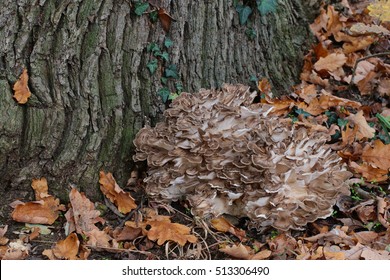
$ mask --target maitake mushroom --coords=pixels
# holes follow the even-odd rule
[[[268,116],[272,106],[261,104],[252,104],[257,92],[251,92],[248,87],[241,85],[224,85],[221,90],[201,90],[196,94],[183,93],[172,102],[171,108],[165,111],[165,121],[157,124],[155,128],[145,127],[140,130],[134,142],[136,148],[135,161],[147,161],[149,167],[148,176],[144,181],[147,194],[154,199],[170,202],[184,199],[189,202],[195,215],[202,217],[213,217],[224,214],[250,218],[251,225],[259,229],[270,226],[281,230],[302,229],[309,222],[330,216],[338,195],[349,193],[347,180],[351,175],[340,162],[340,158],[330,148],[326,143],[329,137],[328,133],[319,131],[307,126],[294,124],[288,119]]]

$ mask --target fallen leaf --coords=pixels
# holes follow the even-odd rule
[[[80,242],[78,238],[76,233],[70,233],[65,240],[61,240],[56,243],[54,248],[52,249],[48,249],[44,250],[42,254],[46,256],[51,260],[77,260],[81,259],[77,256],[79,250]]]
[[[365,247],[361,255],[361,257],[365,259],[366,260],[390,260],[390,252],[389,252],[385,250],[374,250],[368,247]]]
[[[344,260],[346,259],[345,252],[343,251],[341,251],[340,247],[336,245],[333,245],[329,246],[325,246],[323,249],[323,253],[326,260]]]
[[[146,234],[149,239],[153,241],[157,240],[157,244],[161,245],[169,240],[177,243],[183,247],[187,242],[193,243],[197,242],[197,237],[190,234],[191,229],[184,225],[177,223],[172,223],[169,216],[162,216],[158,215],[153,217],[149,220],[143,221],[143,230]],[[145,230],[147,225],[151,227],[149,230]]]
[[[328,71],[334,71],[339,68],[343,66],[347,60],[346,56],[342,53],[332,53],[325,57],[321,57],[314,65],[314,69],[317,71],[325,70]]]
[[[368,144],[363,150],[362,157],[363,161],[369,163],[375,167],[379,168],[383,170],[390,170],[390,144],[384,145],[381,140],[375,140],[372,147]]]
[[[118,209],[121,213],[126,214],[137,207],[134,200],[129,193],[124,192],[119,186],[116,182],[111,172],[107,174],[100,170],[100,177],[99,181],[100,185],[100,189],[107,198],[118,207]]]
[[[379,234],[373,231],[363,231],[361,232],[357,232],[353,233],[354,237],[356,238],[358,243],[360,243],[364,245],[369,245],[373,242],[378,238]]]
[[[8,225],[3,226],[5,227],[0,227],[0,245],[4,245],[8,243],[9,239],[4,236],[8,229]]]
[[[158,16],[162,26],[165,32],[169,32],[172,21],[176,21],[165,9],[161,8],[159,8],[158,12]]]
[[[345,119],[347,119],[353,124],[356,129],[357,126],[357,129],[355,137],[357,140],[362,140],[363,138],[367,138],[369,139],[374,137],[375,135],[375,129],[369,126],[364,116],[363,115],[363,111],[361,110],[356,114],[349,114],[351,115]],[[390,163],[390,158],[389,161]]]
[[[18,80],[14,85],[13,87],[14,93],[13,97],[16,99],[19,104],[25,104],[28,100],[31,95],[31,93],[28,86],[28,78],[29,80],[27,69],[25,68],[24,67],[23,71]]]
[[[217,230],[221,232],[228,232],[236,236],[237,237],[242,241],[245,237],[246,236],[246,232],[245,231],[234,226],[227,220],[222,216],[219,217],[212,220],[211,221],[211,225]]]
[[[119,242],[122,241],[130,240],[131,241],[138,237],[138,236],[142,235],[142,229],[135,226],[135,227],[130,226],[127,224],[122,228],[118,228],[114,230],[113,235],[114,239]]]
[[[219,251],[224,252],[224,253],[229,255],[236,259],[247,260],[261,260],[266,259],[270,256],[272,252],[269,250],[265,249],[257,253],[255,253],[253,249],[240,243],[240,244],[236,245],[234,244],[230,246],[226,246],[222,248],[219,249]]]
[[[86,197],[84,193],[80,193],[73,187],[70,193],[69,197],[72,208],[75,225],[77,233],[83,234],[97,228],[94,224],[99,222],[103,224],[105,222],[103,218],[100,217],[100,211],[96,210],[94,204]]]
[[[23,243],[23,241],[19,239],[17,240],[9,243],[7,247],[6,251],[2,257],[2,260],[22,260],[26,258],[29,254],[30,249],[31,245]]]
[[[19,222],[32,223],[43,224],[47,224],[51,225],[55,222],[59,215],[59,211],[65,211],[65,206],[60,204],[59,199],[49,196],[39,201],[35,201],[23,203],[16,205],[14,210],[12,213],[12,217],[15,221]]]
[[[260,92],[268,95],[270,93],[271,89],[271,85],[267,78],[262,78],[258,83],[258,88],[260,91]]]
[[[69,211],[68,216],[71,224],[74,219],[74,225],[76,232],[85,236],[88,237],[87,244],[94,246],[98,246],[107,248],[112,247],[109,242],[113,239],[105,231],[101,231],[94,223],[100,223],[104,224],[105,220],[100,217],[100,211],[96,210],[94,204],[86,197],[84,193],[80,193],[73,187],[69,195],[70,201],[72,207]]]
[[[386,181],[388,178],[387,174],[389,173],[387,172],[389,171],[374,167],[369,164],[365,162],[361,163],[360,165],[355,162],[350,162],[349,165],[356,173],[359,173],[363,175],[363,177],[369,181],[373,181],[380,182]]]
[[[369,35],[373,34],[380,35],[390,35],[390,31],[385,28],[385,27],[378,25],[365,24],[361,22],[360,22],[351,26],[349,30],[351,34],[355,36],[358,35]]]

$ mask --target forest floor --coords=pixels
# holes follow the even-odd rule
[[[323,7],[319,16],[310,26],[319,43],[306,55],[300,84],[296,86],[290,97],[271,98],[271,86],[266,79],[260,79],[257,89],[263,96],[262,102],[274,105],[274,115],[307,123],[320,123],[327,128],[332,136],[332,148],[338,153],[355,177],[350,180],[351,194],[340,199],[330,217],[308,224],[304,230],[283,232],[270,228],[260,232],[247,228],[248,219],[225,216],[208,221],[192,216],[188,205],[184,202],[177,202],[170,205],[148,201],[142,190],[142,177],[130,176],[128,187],[120,188],[111,173],[100,172],[100,185],[106,200],[93,203],[83,194],[74,189],[69,190],[70,205],[62,205],[59,200],[50,194],[50,187],[44,178],[33,180],[32,185],[37,200],[28,202],[16,201],[10,205],[14,208],[6,225],[0,228],[0,259],[220,259],[390,259],[390,103],[390,60],[389,49],[390,27],[389,18],[381,18],[384,11],[390,12],[390,6],[369,6],[365,0],[353,5],[344,0],[338,4]]]

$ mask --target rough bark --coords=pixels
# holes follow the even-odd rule
[[[21,0],[0,0],[0,121],[0,192],[5,195],[1,201],[3,207],[16,193],[19,198],[31,194],[29,186],[32,178],[44,176],[48,178],[50,190],[63,198],[68,191],[69,182],[75,184],[93,198],[98,197],[98,169],[112,170],[120,181],[125,180],[132,165],[132,139],[147,117],[154,122],[160,118],[164,105],[156,92],[161,87],[162,61],[157,72],[151,76],[146,66],[153,55],[145,50],[150,41],[162,46],[166,36],[174,42],[169,51],[169,63],[177,66],[184,91],[195,91],[202,87],[216,87],[225,82],[248,84],[251,75],[270,77],[276,93],[287,93],[298,78],[303,54],[309,42],[308,19],[312,6],[303,6],[304,0],[290,0],[280,1],[277,13],[264,16],[255,11],[251,18],[252,26],[258,35],[251,41],[245,33],[246,27],[239,24],[238,16],[232,0],[204,1],[180,0],[176,1],[162,0],[160,5],[176,19],[167,35],[162,28],[160,22],[152,23],[148,15],[136,16],[128,1],[115,0],[77,0],[73,1]],[[12,97],[12,86],[25,66],[30,76],[29,82],[32,96],[26,105],[18,105]]]

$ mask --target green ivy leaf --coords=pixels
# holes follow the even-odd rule
[[[169,54],[166,52],[162,52],[164,53],[157,53],[156,56],[159,57],[163,58],[167,63],[169,60]]]
[[[303,115],[305,117],[311,116],[311,114],[307,112],[302,109],[295,109],[295,113],[299,115]]]
[[[141,16],[149,7],[149,3],[145,2],[146,3],[138,2],[135,5],[135,14],[139,16]]]
[[[237,13],[238,11],[239,16],[239,20],[241,25],[245,25],[247,21],[249,16],[252,12],[252,10],[249,6],[241,5],[237,5],[236,8]]]
[[[158,18],[158,11],[156,10],[154,11],[152,11],[149,15],[149,17],[152,23],[153,23],[157,22]]]
[[[165,70],[165,77],[169,78],[170,77],[175,78],[173,79],[177,79],[179,78],[176,65],[171,64],[170,66],[169,64]]]
[[[159,46],[158,47],[157,43],[153,42],[151,43],[147,46],[147,50],[148,52],[152,52],[155,55],[159,53],[161,53]]]
[[[161,77],[161,83],[165,85],[166,85],[166,84],[168,80],[166,77]]]
[[[270,13],[275,13],[278,4],[277,0],[256,0],[257,4],[257,7],[259,11],[262,16],[266,15]]]
[[[250,78],[250,82],[254,82],[257,83],[258,81],[258,79],[256,75],[251,75]]]
[[[341,128],[345,127],[347,125],[348,121],[349,120],[344,119],[340,119],[340,117],[337,121],[338,126]]]
[[[183,91],[183,86],[181,82],[177,82],[176,84],[175,82],[175,87],[177,92],[180,93]]]
[[[247,28],[246,32],[245,32],[247,36],[250,40],[254,40],[256,37],[256,31],[252,28]]]
[[[157,69],[158,65],[158,61],[155,59],[151,60],[147,65],[147,69],[148,68],[152,76],[154,74]]]
[[[166,38],[164,42],[164,46],[167,48],[169,48],[173,45],[173,41],[171,39],[167,38]]]
[[[163,88],[162,88],[158,90],[158,94],[161,96],[162,100],[164,103],[167,102],[168,99],[171,93],[169,89],[165,87]]]
[[[168,98],[169,100],[173,100],[177,98],[179,95],[180,94],[175,93],[171,93]]]

